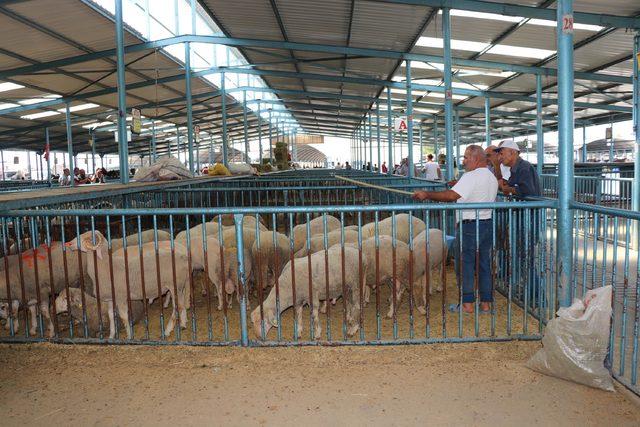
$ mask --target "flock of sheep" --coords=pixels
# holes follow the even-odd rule
[[[145,317],[149,304],[164,297],[164,306],[172,304],[171,316],[165,327],[165,336],[173,332],[178,317],[181,328],[186,328],[187,312],[192,303],[192,273],[203,270],[207,277],[201,290],[203,295],[215,288],[219,310],[231,306],[233,294],[239,294],[238,259],[241,254],[244,276],[250,290],[259,289],[259,295],[269,292],[250,314],[256,337],[265,336],[278,322],[281,313],[291,307],[295,307],[300,333],[302,328],[302,307],[311,306],[315,326],[314,335],[317,339],[322,335],[318,312],[325,312],[327,303],[343,297],[347,310],[348,334],[353,336],[359,330],[359,313],[378,283],[391,285],[396,291],[395,304],[391,297],[387,317],[392,317],[411,279],[423,295],[417,309],[424,314],[427,291],[433,292],[431,276],[435,267],[443,268],[447,248],[440,229],[427,229],[423,221],[407,214],[397,214],[383,220],[358,226],[342,227],[338,219],[330,215],[320,216],[294,227],[288,235],[269,229],[254,216],[244,215],[242,230],[242,246],[237,244],[234,217],[230,215],[217,216],[211,221],[180,232],[173,239],[166,230],[152,229],[111,241],[111,246],[100,230],[85,232],[68,243],[54,242],[5,257],[0,262],[0,318],[17,330],[20,309],[28,308],[30,321],[29,333],[36,336],[38,324],[37,307],[46,323],[46,336],[54,336],[50,301],[54,301],[56,314],[66,312],[77,321],[85,322],[90,333],[95,334],[100,328],[100,319],[109,319],[109,339],[116,335],[116,312],[130,340],[133,324]]]

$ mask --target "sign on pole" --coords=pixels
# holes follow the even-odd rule
[[[135,134],[140,134],[141,132],[141,125],[142,127],[141,118],[141,113],[140,109],[132,108],[131,113],[132,119],[131,128],[131,132]]]
[[[406,117],[396,117],[394,120],[394,129],[397,131],[406,131],[407,129],[407,122]]]

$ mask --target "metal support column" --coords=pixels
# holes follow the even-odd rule
[[[445,134],[446,156],[446,180],[450,181],[454,178],[453,171],[453,114],[452,91],[452,78],[451,69],[452,63],[451,40],[451,33],[450,8],[442,8],[442,21],[444,41],[444,70],[445,96]]]
[[[227,123],[226,104],[226,100],[225,81],[226,79],[224,71],[221,74],[221,86],[220,90],[221,96],[222,120],[222,158],[224,166],[228,166],[227,137]]]
[[[378,173],[382,173],[382,166],[381,147],[380,124],[380,113],[379,102],[377,99],[376,104],[376,117],[377,149],[378,169]]]
[[[488,147],[492,144],[491,130],[490,121],[490,99],[489,97],[485,97],[485,146]]]
[[[387,87],[387,119],[388,157],[388,175],[392,175],[393,171],[393,135],[392,112],[391,87]]]
[[[72,132],[71,125],[70,110],[69,103],[66,103],[65,116],[66,129],[67,137],[67,145],[69,161],[69,168],[71,176],[70,185],[75,187],[74,172],[74,158],[73,151]],[[128,182],[128,172],[127,175],[127,179],[125,183]],[[117,1],[121,4],[121,0]],[[126,128],[125,133],[126,135]]]
[[[5,171],[4,154],[4,150],[0,150],[0,155],[1,169],[2,175],[1,180],[4,181],[5,179]]]
[[[129,180],[128,151],[128,142],[126,116],[126,93],[125,70],[126,66],[125,62],[124,53],[123,9],[122,0],[116,0],[115,10],[116,38],[117,81],[118,103],[118,141],[120,180],[121,184],[127,184]],[[71,144],[70,129],[69,106],[67,103],[67,131],[69,144]],[[70,169],[73,174],[73,159],[70,158]]]
[[[250,164],[249,151],[248,132],[247,115],[246,92],[246,90],[243,90],[243,135],[244,139],[245,157],[246,162]]]
[[[614,144],[613,123],[613,115],[611,115],[610,118],[611,138],[609,142],[609,163],[613,163],[614,161]]]
[[[156,135],[155,120],[152,120],[152,129],[151,148],[152,150],[151,159],[154,163],[157,159],[157,146]]]
[[[587,148],[586,131],[586,127],[584,124],[582,127],[582,136],[583,144],[581,152],[582,152],[582,162],[586,162],[587,160]]]
[[[188,159],[190,172],[194,173],[193,141],[194,137],[193,132],[193,117],[192,104],[191,81],[191,56],[190,43],[186,41],[185,46],[185,89],[187,109],[187,115]]]
[[[374,166],[373,157],[373,142],[372,121],[372,117],[370,112],[369,114],[368,122],[369,132],[369,156],[371,168],[370,172],[373,172],[373,164]]]
[[[557,268],[558,276],[558,302],[560,306],[569,306],[571,302],[571,296],[573,248],[572,240],[573,234],[573,214],[570,206],[574,191],[573,133],[574,127],[574,79],[573,56],[573,28],[567,29],[563,22],[573,22],[573,0],[559,0],[557,12],[558,76],[558,103],[559,153],[558,218]],[[554,306],[551,311],[556,311]]]
[[[407,157],[408,169],[408,178],[414,178],[415,172],[413,153],[413,105],[411,79],[411,61],[406,59],[405,63],[406,97],[407,130],[407,137],[408,153]]]
[[[180,126],[176,125],[176,147],[177,157],[179,161],[180,159],[180,136],[179,127]]]
[[[640,211],[640,79],[639,66],[638,62],[640,53],[640,35],[636,34],[634,38],[633,76],[633,122],[635,138],[634,151],[634,170],[632,202],[632,210],[636,212]]]
[[[434,154],[436,158],[436,162],[438,162],[439,143],[438,139],[439,135],[438,124],[438,118],[435,114],[434,117],[434,129],[433,127],[434,135]]]
[[[272,146],[273,145],[272,138],[272,110],[273,109],[269,108],[269,131],[268,129],[269,135],[269,152],[270,164],[274,165],[273,161],[273,157]]]
[[[48,150],[47,161],[47,180],[50,186],[51,186],[52,181],[51,180],[51,169],[50,165],[51,165],[50,159],[52,154],[50,150],[50,144],[49,127],[45,128],[45,145],[47,152]]]
[[[542,116],[542,79],[540,74],[536,74],[536,98],[537,102],[536,107],[536,142],[537,164],[537,172],[539,176],[543,173],[544,157],[544,138]]]
[[[263,155],[262,134],[262,125],[261,106],[261,102],[258,102],[258,109],[257,113],[258,119],[258,137],[259,159],[259,165],[262,165],[263,161]]]

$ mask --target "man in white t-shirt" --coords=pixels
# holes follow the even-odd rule
[[[458,212],[458,224],[456,228],[456,271],[459,285],[463,290],[462,308],[455,304],[449,308],[453,311],[461,310],[467,313],[473,313],[476,299],[475,292],[475,274],[477,268],[478,278],[478,288],[480,300],[480,311],[484,313],[490,312],[493,301],[491,267],[492,233],[492,209],[482,209],[474,210],[466,209]],[[488,203],[495,202],[498,189],[498,182],[494,175],[487,167],[487,159],[484,151],[479,145],[469,145],[465,151],[464,156],[464,162],[465,172],[460,179],[450,190],[429,192],[425,191],[415,191],[413,198],[419,200],[431,200],[441,202],[472,203]],[[479,261],[476,267],[476,248],[479,249]]]
[[[438,164],[434,160],[433,154],[427,154],[427,162],[424,167],[425,177],[428,180],[438,180],[442,179],[442,175],[441,170]]]

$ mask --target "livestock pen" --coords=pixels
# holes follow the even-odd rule
[[[640,425],[640,410],[628,399],[524,369],[559,312],[592,289],[613,285],[612,313],[605,365],[619,389],[639,396],[640,294],[640,21],[636,4],[627,0],[530,2],[416,0],[244,1],[205,0],[34,0],[1,2],[0,11],[0,170],[37,180],[0,182],[0,416],[5,424],[341,424],[449,424]],[[484,203],[417,202],[422,197],[453,201],[453,181],[475,171],[474,162],[486,179]],[[66,186],[53,185],[51,177],[67,167],[73,174]],[[588,162],[591,147],[603,159],[606,141],[611,164]],[[530,178],[533,197],[508,196],[524,189],[522,171]],[[242,171],[246,176],[208,176]],[[533,170],[542,180],[539,196]]]

